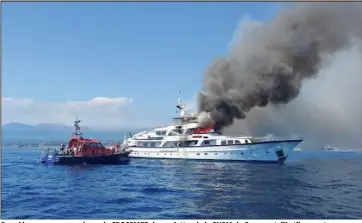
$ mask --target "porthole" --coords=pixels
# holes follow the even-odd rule
[[[217,153],[214,154],[217,155]]]
[[[204,155],[208,155],[206,152]]]
[[[200,155],[200,153],[197,153],[197,155]]]

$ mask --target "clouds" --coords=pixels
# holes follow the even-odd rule
[[[133,98],[123,97],[112,98],[106,97],[96,97],[86,101],[45,102],[27,98],[22,98],[2,97],[2,124],[6,124],[12,122],[16,122],[34,125],[41,123],[59,123],[71,126],[77,115],[82,121],[84,126],[88,126],[97,129],[111,130],[128,129],[147,129],[164,124],[169,124],[170,120],[165,116],[154,114],[160,111],[151,111],[144,107],[140,109],[141,100],[134,100]],[[196,112],[196,93],[192,100],[184,100],[190,112]]]
[[[133,106],[133,99],[125,97],[110,98],[104,97],[96,97],[86,101],[47,102],[39,101],[28,98],[20,98],[2,97],[2,123],[5,124],[11,122],[19,122],[28,124],[49,123],[58,123],[70,125],[77,115],[84,123],[84,125],[96,128],[103,128],[118,129],[142,124],[136,119],[137,112]]]

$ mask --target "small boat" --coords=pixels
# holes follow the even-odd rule
[[[326,145],[324,149],[324,150],[329,151],[334,151],[337,150],[329,145]]]
[[[107,148],[103,145],[96,139],[83,138],[80,128],[79,124],[81,121],[76,119],[75,123],[74,121],[75,130],[67,145],[61,144],[60,148],[46,148],[41,156],[40,161],[41,163],[52,164],[65,165],[88,164],[125,164],[129,162],[129,156],[130,152],[119,149],[117,147]]]

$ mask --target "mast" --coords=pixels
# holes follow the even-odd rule
[[[82,120],[78,120],[76,115],[76,120],[74,122],[75,131],[73,132],[73,136],[80,137],[81,139],[83,132],[80,131],[80,125],[79,125],[81,121]]]
[[[187,105],[183,102],[181,94],[181,91],[179,91],[180,95],[180,98],[178,100],[178,104],[176,106],[177,110],[175,112],[180,114],[179,117],[174,118],[174,119],[179,120],[181,120],[182,123],[187,123],[191,121],[195,120],[195,118],[193,114],[189,114],[188,110]]]
[[[182,98],[181,91],[179,91],[180,95],[179,100],[178,98],[178,103],[176,107],[177,107],[177,113],[180,113],[180,116],[179,117],[181,118],[186,116],[188,109],[187,111],[187,107],[185,103],[184,105]]]

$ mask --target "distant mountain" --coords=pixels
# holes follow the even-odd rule
[[[74,127],[61,124],[45,124],[31,125],[20,123],[10,123],[2,126],[2,144],[13,143],[39,143],[44,142],[63,141],[67,141],[74,131]],[[100,140],[109,140],[118,141],[122,139],[125,132],[137,132],[140,130],[134,129],[129,129],[109,131],[99,130],[95,130],[91,128],[85,126],[81,126],[81,130],[83,133],[84,137],[92,137],[96,138]]]

